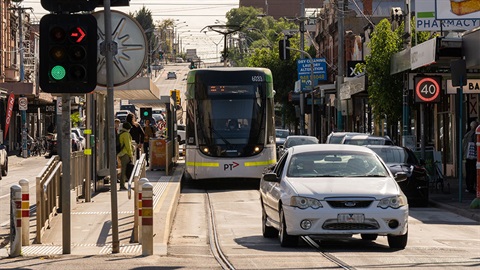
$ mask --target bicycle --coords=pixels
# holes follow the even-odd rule
[[[433,175],[431,175],[430,180],[430,187],[436,190],[444,191],[444,176],[441,170],[438,165],[439,164],[442,162],[435,160],[432,165],[433,167]]]

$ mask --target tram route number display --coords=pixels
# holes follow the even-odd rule
[[[414,78],[415,86],[415,102],[426,103],[433,103],[440,102],[441,94],[440,96],[441,90],[441,83],[442,79],[441,76],[417,76]]]

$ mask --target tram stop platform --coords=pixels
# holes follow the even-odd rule
[[[79,200],[71,209],[70,255],[101,255],[112,254],[112,225],[111,192],[109,188],[107,191],[94,194],[90,202]],[[168,239],[178,200],[184,168],[184,160],[178,160],[169,176],[164,170],[151,170],[147,166],[146,177],[153,186],[153,255],[166,255]],[[142,255],[142,245],[134,242],[133,230],[134,226],[134,192],[131,190],[131,199],[128,198],[128,191],[120,190],[117,182],[118,230],[119,254]],[[53,219],[50,228],[46,230],[42,237],[42,244],[34,243],[36,226],[34,217],[30,217],[30,246],[22,246],[21,252],[22,256],[43,256],[64,254],[63,242],[62,213],[58,213]],[[0,250],[0,258],[9,256],[8,246]]]

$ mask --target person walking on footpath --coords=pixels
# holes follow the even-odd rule
[[[149,139],[151,138],[155,138],[156,129],[155,128],[152,124],[151,126],[151,121],[150,119],[146,119],[145,121],[144,132],[145,136],[144,137],[144,141],[143,146],[144,144],[144,149],[146,161],[146,166],[149,166]]]
[[[120,184],[120,190],[126,190],[125,183],[127,180],[127,164],[133,161],[132,138],[129,131],[130,131],[132,127],[129,122],[124,122],[120,130],[119,139],[121,146],[121,150],[117,155],[120,160],[121,167]]]
[[[465,135],[462,141],[463,151],[463,156],[465,159],[465,174],[466,192],[475,193],[474,187],[476,180],[476,164],[477,160],[476,141],[476,129],[479,124],[475,121],[470,122],[470,129]]]
[[[136,150],[136,159],[138,160],[140,157],[140,152],[143,147],[144,140],[145,134],[143,129],[140,124],[136,121],[136,117],[133,113],[129,113],[126,118],[126,123],[128,123],[131,125],[130,134],[137,145]]]

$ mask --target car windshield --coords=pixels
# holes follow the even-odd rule
[[[317,144],[318,142],[316,138],[314,137],[289,137],[285,143],[285,146],[288,148],[298,145],[313,144]]]
[[[370,148],[374,151],[382,158],[385,163],[407,164],[419,164],[419,162],[415,155],[402,148],[386,147],[382,147],[384,148]]]
[[[284,138],[288,137],[289,133],[289,131],[287,130],[276,130],[276,137],[283,138]]]
[[[288,166],[287,176],[290,177],[387,177],[389,174],[387,170],[376,156],[372,154],[356,152],[346,152],[342,153],[321,151],[323,152],[316,152],[300,153],[293,155]]]
[[[391,144],[387,139],[381,138],[356,138],[354,137],[350,138],[346,137],[344,141],[344,144],[357,145],[382,145]]]

